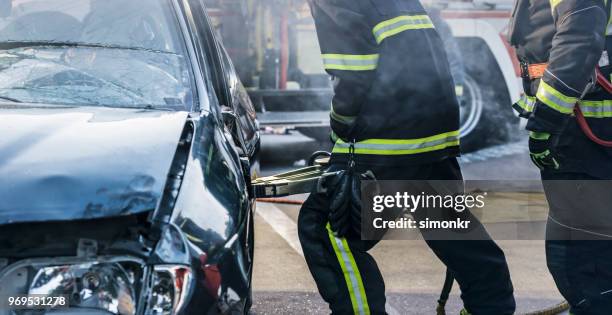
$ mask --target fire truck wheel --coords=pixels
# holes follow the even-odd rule
[[[484,78],[477,79],[468,73],[465,75],[464,88],[464,96],[462,100],[460,109],[461,143],[462,152],[470,152],[490,146],[507,142],[511,140],[512,130],[518,130],[519,119],[513,114],[508,95],[507,88],[498,82],[505,82],[502,80],[487,80]]]

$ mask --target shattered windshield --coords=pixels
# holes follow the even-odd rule
[[[0,100],[18,102],[119,107],[133,107],[187,110],[192,109],[192,81],[182,39],[170,0],[0,0]]]

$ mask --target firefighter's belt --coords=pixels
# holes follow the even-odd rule
[[[548,63],[529,64],[525,62],[521,62],[520,65],[521,65],[520,70],[521,68],[521,77],[524,79],[533,80],[542,78],[546,69],[547,69]]]

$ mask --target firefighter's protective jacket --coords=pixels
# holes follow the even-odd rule
[[[606,77],[610,79],[610,62],[606,47],[611,43],[612,26],[609,22],[610,4],[608,0],[517,0],[510,25],[510,40],[512,45],[516,47],[519,59],[524,65],[548,64],[541,79],[524,77],[523,82],[525,94],[518,104],[523,115],[529,118],[527,129],[531,131],[546,132],[559,135],[557,149],[563,162],[561,172],[586,172],[596,177],[612,175],[612,151],[596,144],[588,139],[581,131],[573,115],[574,106],[579,101],[580,107],[594,133],[601,138],[612,139],[612,96],[600,87],[590,87],[589,83],[593,81],[596,67],[600,66]]]
[[[350,150],[349,142],[355,141],[354,150],[356,161],[368,164],[415,164],[426,163],[457,155],[459,151],[459,130],[458,106],[443,44],[426,12],[417,0],[309,0],[315,23],[325,69],[333,78],[335,94],[332,101],[331,118],[332,136],[336,142],[333,151],[332,161],[345,159]]]

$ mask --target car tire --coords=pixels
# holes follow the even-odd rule
[[[510,101],[505,85],[498,84],[498,82],[506,82],[500,79],[492,82],[483,78],[475,78],[468,73],[465,75],[464,88],[464,98],[461,105],[461,148],[462,152],[472,152],[490,146],[507,142],[511,139],[512,130],[518,130],[519,119],[514,114],[510,105]]]
[[[462,55],[465,69],[464,98],[462,102],[462,124],[469,128],[462,128],[461,148],[462,152],[470,152],[494,145],[505,143],[511,140],[519,128],[520,119],[514,113],[511,106],[511,98],[506,81],[496,59],[488,45],[482,38],[470,37],[458,37],[457,41]],[[466,110],[468,106],[472,112],[473,120],[466,124]]]

